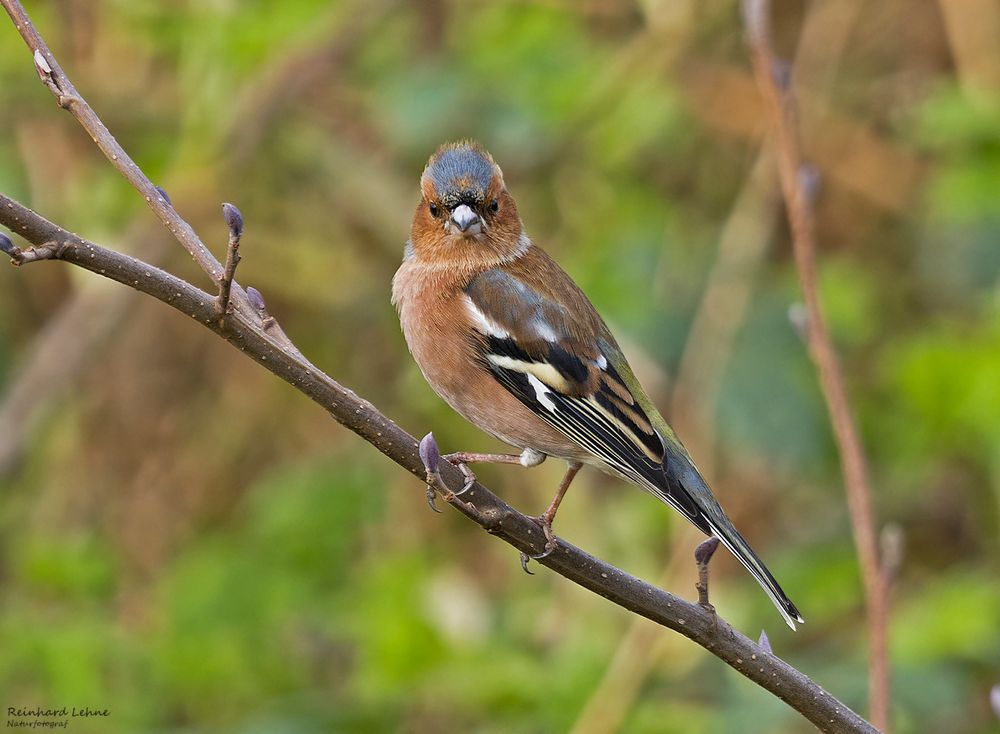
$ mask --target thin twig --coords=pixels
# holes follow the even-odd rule
[[[719,539],[715,537],[710,537],[698,545],[695,550],[694,555],[698,570],[698,579],[696,583],[699,599],[699,605],[715,615],[715,610],[709,599],[709,564],[720,543]]]
[[[243,231],[244,223],[242,214],[237,207],[229,203],[224,203],[222,207],[225,220],[229,229],[229,235],[226,261],[223,274],[219,277],[219,294],[217,300],[217,309],[220,320],[225,318],[229,306],[231,291],[236,269],[240,261],[239,247]]]
[[[422,489],[428,472],[419,454],[418,442],[365,400],[338,383],[274,337],[274,329],[266,329],[256,314],[249,320],[239,311],[220,324],[213,296],[182,279],[142,261],[89,242],[61,228],[0,193],[0,222],[34,243],[59,243],[58,259],[97,273],[154,297],[196,320],[327,410],[337,420],[421,480]],[[876,731],[869,723],[788,663],[764,654],[757,644],[702,607],[650,585],[560,539],[554,552],[539,560],[542,565],[618,605],[685,636],[791,706],[822,731],[872,733]],[[534,519],[515,510],[477,482],[451,506],[518,550],[536,555],[545,547],[545,538]],[[461,487],[465,480],[459,469],[443,461],[438,470],[445,487]]]
[[[755,75],[766,104],[775,145],[780,179],[793,238],[793,246],[807,312],[806,336],[810,354],[816,366],[839,450],[850,517],[864,585],[869,632],[869,703],[872,722],[884,732],[889,724],[890,696],[887,632],[888,603],[886,578],[879,557],[871,492],[866,461],[848,398],[841,366],[827,329],[817,287],[815,226],[813,208],[816,184],[815,176],[803,160],[798,137],[793,100],[789,90],[788,75],[777,73],[781,67],[772,48],[770,36],[769,5],[768,0],[743,0],[743,10]]]
[[[56,258],[59,246],[53,242],[48,242],[34,246],[26,250],[17,247],[6,234],[0,232],[0,251],[8,255],[12,264],[17,266],[36,261]]]
[[[0,0],[0,4],[6,11],[30,50],[35,68],[43,84],[51,91],[60,107],[68,110],[86,131],[111,163],[142,196],[147,204],[176,239],[184,246],[201,269],[215,280],[222,272],[222,266],[189,225],[173,208],[169,202],[125,151],[86,101],[78,92],[34,26],[20,2],[16,0]]]

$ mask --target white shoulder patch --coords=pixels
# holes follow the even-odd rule
[[[475,328],[484,334],[503,339],[510,336],[508,332],[488,317],[479,309],[471,298],[467,295],[462,296],[466,309]]]
[[[608,363],[606,357],[602,354],[600,354],[595,362],[599,369],[603,370],[607,370]]]
[[[551,343],[555,343],[558,339],[557,335],[550,325],[544,321],[539,319],[532,322],[532,328],[540,338]]]

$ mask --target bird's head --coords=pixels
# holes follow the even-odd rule
[[[521,239],[522,226],[514,201],[506,189],[501,170],[487,151],[472,140],[444,144],[432,155],[421,177],[422,198],[415,213],[411,235],[414,251],[419,256],[443,260],[466,259],[470,257],[515,257],[518,248],[524,248]]]

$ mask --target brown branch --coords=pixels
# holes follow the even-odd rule
[[[114,167],[143,196],[146,203],[175,238],[182,244],[202,270],[215,280],[222,274],[222,267],[190,226],[179,214],[125,151],[86,101],[78,92],[34,26],[18,0],[0,0],[0,4],[6,11],[31,52],[35,68],[42,82],[56,98],[58,104],[73,115]]]
[[[0,221],[35,246],[25,252],[3,241],[5,252],[26,263],[26,252],[38,253],[33,259],[61,259],[154,297],[201,323],[327,410],[334,418],[423,481],[427,473],[415,440],[372,405],[319,370],[301,355],[267,311],[261,294],[253,289],[248,295],[233,287],[247,307],[233,310],[231,318],[219,319],[219,300],[194,285],[148,263],[82,239],[0,193]],[[789,704],[823,732],[874,732],[871,725],[805,676],[703,608],[650,585],[557,538],[556,548],[539,561],[555,572],[629,610],[677,632],[699,644],[751,680]],[[207,272],[232,284],[236,257],[231,220],[230,267],[225,272],[189,227],[120,148],[86,102],[75,92],[16,0],[0,0],[32,50],[42,81],[88,130],[108,157],[145,196],[159,216],[167,208],[170,229],[199,263],[208,263]],[[519,513],[478,482],[449,503],[460,512],[522,552],[540,554],[546,542],[534,518]],[[461,487],[465,480],[460,470],[445,461],[438,470],[446,487]]]
[[[13,265],[18,266],[35,261],[53,259],[57,256],[58,246],[55,242],[48,242],[33,246],[26,250],[17,247],[6,234],[0,233],[0,250],[9,256]]]
[[[698,570],[698,580],[695,585],[699,598],[699,605],[714,615],[715,611],[709,600],[709,564],[711,559],[718,547],[720,542],[718,538],[710,537],[698,545],[695,550],[694,555]]]
[[[229,307],[232,287],[236,269],[241,259],[239,249],[244,223],[242,215],[238,208],[229,203],[224,203],[222,207],[225,220],[229,229],[229,237],[227,249],[227,256],[223,274],[219,277],[219,293],[217,299],[217,311],[220,319],[225,318]]]
[[[816,269],[816,242],[813,203],[816,185],[815,174],[803,163],[792,96],[787,85],[788,73],[782,73],[770,40],[769,4],[767,0],[743,0],[743,10],[755,75],[768,112],[777,155],[779,174],[793,240],[793,247],[807,312],[806,337],[810,354],[816,366],[839,451],[850,517],[864,585],[869,632],[869,703],[872,722],[884,732],[889,724],[890,695],[887,632],[888,600],[886,577],[879,556],[871,491],[866,461],[848,398],[842,369],[826,325],[818,291]]]
[[[0,222],[35,244],[57,243],[53,257],[94,272],[154,297],[196,320],[326,409],[337,420],[422,481],[413,485],[422,489],[427,472],[419,454],[417,441],[369,403],[287,348],[257,315],[248,320],[240,311],[220,323],[214,296],[159,268],[85,240],[61,228],[0,193]],[[791,665],[768,653],[756,643],[701,607],[646,583],[558,538],[556,550],[539,562],[568,579],[622,607],[673,630],[694,641],[751,680],[783,700],[821,730],[832,732],[876,732],[870,724]],[[478,482],[450,504],[485,529],[521,551],[537,555],[543,550],[546,540],[534,519],[513,509]],[[460,488],[465,481],[461,471],[446,461],[438,467],[444,483],[450,488]]]

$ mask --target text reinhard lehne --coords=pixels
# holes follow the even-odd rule
[[[77,708],[77,707],[43,708],[39,707],[29,708],[7,707],[7,715],[11,717],[33,717],[37,718],[50,717],[106,717],[111,715],[109,709],[95,709],[87,707]]]

